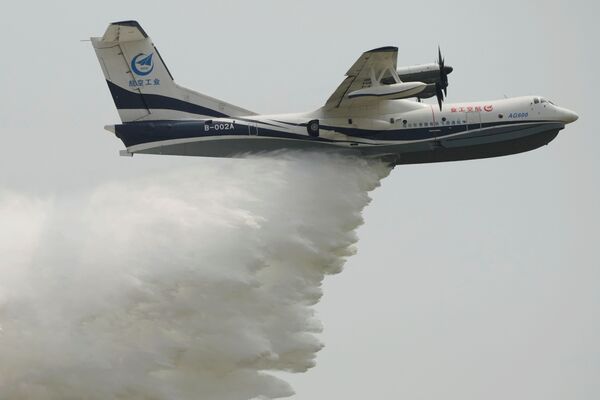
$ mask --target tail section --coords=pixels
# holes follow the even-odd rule
[[[179,86],[174,81],[160,54],[146,33],[136,21],[124,21],[110,24],[102,38],[91,38],[91,40],[122,122],[161,120],[202,119],[209,117],[226,117],[254,115],[252,112]]]

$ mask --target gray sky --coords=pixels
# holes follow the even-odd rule
[[[5,149],[0,160],[0,186],[41,196],[79,190],[116,177],[135,176],[182,166],[220,161],[169,157],[117,157],[122,144],[101,128],[119,120],[90,44],[79,40],[102,34],[110,21],[137,18],[152,37],[178,83],[262,113],[292,112],[314,109],[321,106],[362,51],[384,45],[399,46],[399,66],[434,61],[439,43],[454,72],[450,77],[449,102],[540,94],[580,114],[580,118],[547,147],[528,153],[499,159],[398,167],[372,195],[373,201],[364,214],[366,223],[360,230],[359,254],[348,261],[345,272],[326,281],[324,298],[318,309],[326,330],[322,337],[326,345],[312,371],[288,378],[297,390],[296,399],[360,399],[395,398],[418,399],[596,399],[600,394],[600,264],[597,252],[600,190],[600,163],[597,151],[600,141],[593,125],[596,108],[598,53],[597,3],[590,1],[475,2],[313,1],[128,2],[106,0],[101,2],[19,2],[5,8],[0,16],[0,34],[5,40],[0,68],[0,125]]]

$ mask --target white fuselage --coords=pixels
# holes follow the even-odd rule
[[[367,106],[356,106],[332,110],[321,109],[308,113],[265,115],[156,123],[143,127],[148,140],[131,125],[117,125],[117,133],[127,146],[127,153],[143,153],[229,157],[244,154],[286,149],[339,151],[369,157],[384,158],[395,164],[460,160],[491,157],[531,150],[551,141],[565,125],[577,119],[577,115],[538,96],[528,96],[507,99],[448,104],[440,111],[437,106],[408,100],[383,101]],[[318,122],[318,131],[311,134],[309,127],[311,121]],[[168,137],[161,137],[161,131],[169,131]]]
[[[363,130],[383,132],[421,129],[423,139],[414,140],[429,140],[431,135],[441,131],[442,126],[448,128],[477,124],[482,125],[493,123],[500,124],[508,124],[516,122],[561,122],[565,124],[575,121],[578,117],[573,112],[555,105],[539,96],[520,97],[497,100],[445,104],[442,112],[433,104],[420,103],[408,100],[382,101],[377,106],[349,108],[333,112],[320,110],[308,113],[265,115],[248,118],[257,122],[272,123],[276,121],[300,125],[311,119],[319,119],[321,125],[326,127],[351,128]],[[355,138],[335,130],[322,129],[320,136],[334,140],[355,140]],[[377,143],[396,142],[398,140],[388,140],[375,136],[369,142]],[[307,130],[302,127],[289,130],[299,134],[305,134]]]

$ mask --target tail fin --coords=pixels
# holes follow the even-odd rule
[[[255,115],[252,112],[190,90],[177,85],[153,43],[137,21],[123,21],[110,24],[102,38],[91,38],[92,42],[122,122],[157,120],[198,119],[209,117],[223,117],[249,115]]]

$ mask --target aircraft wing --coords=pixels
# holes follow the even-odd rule
[[[360,89],[368,88],[378,84],[385,77],[396,74],[398,47],[384,47],[375,49],[363,53],[346,74],[346,78],[339,86],[327,101],[325,107],[328,108],[337,108],[349,101],[348,94]]]

